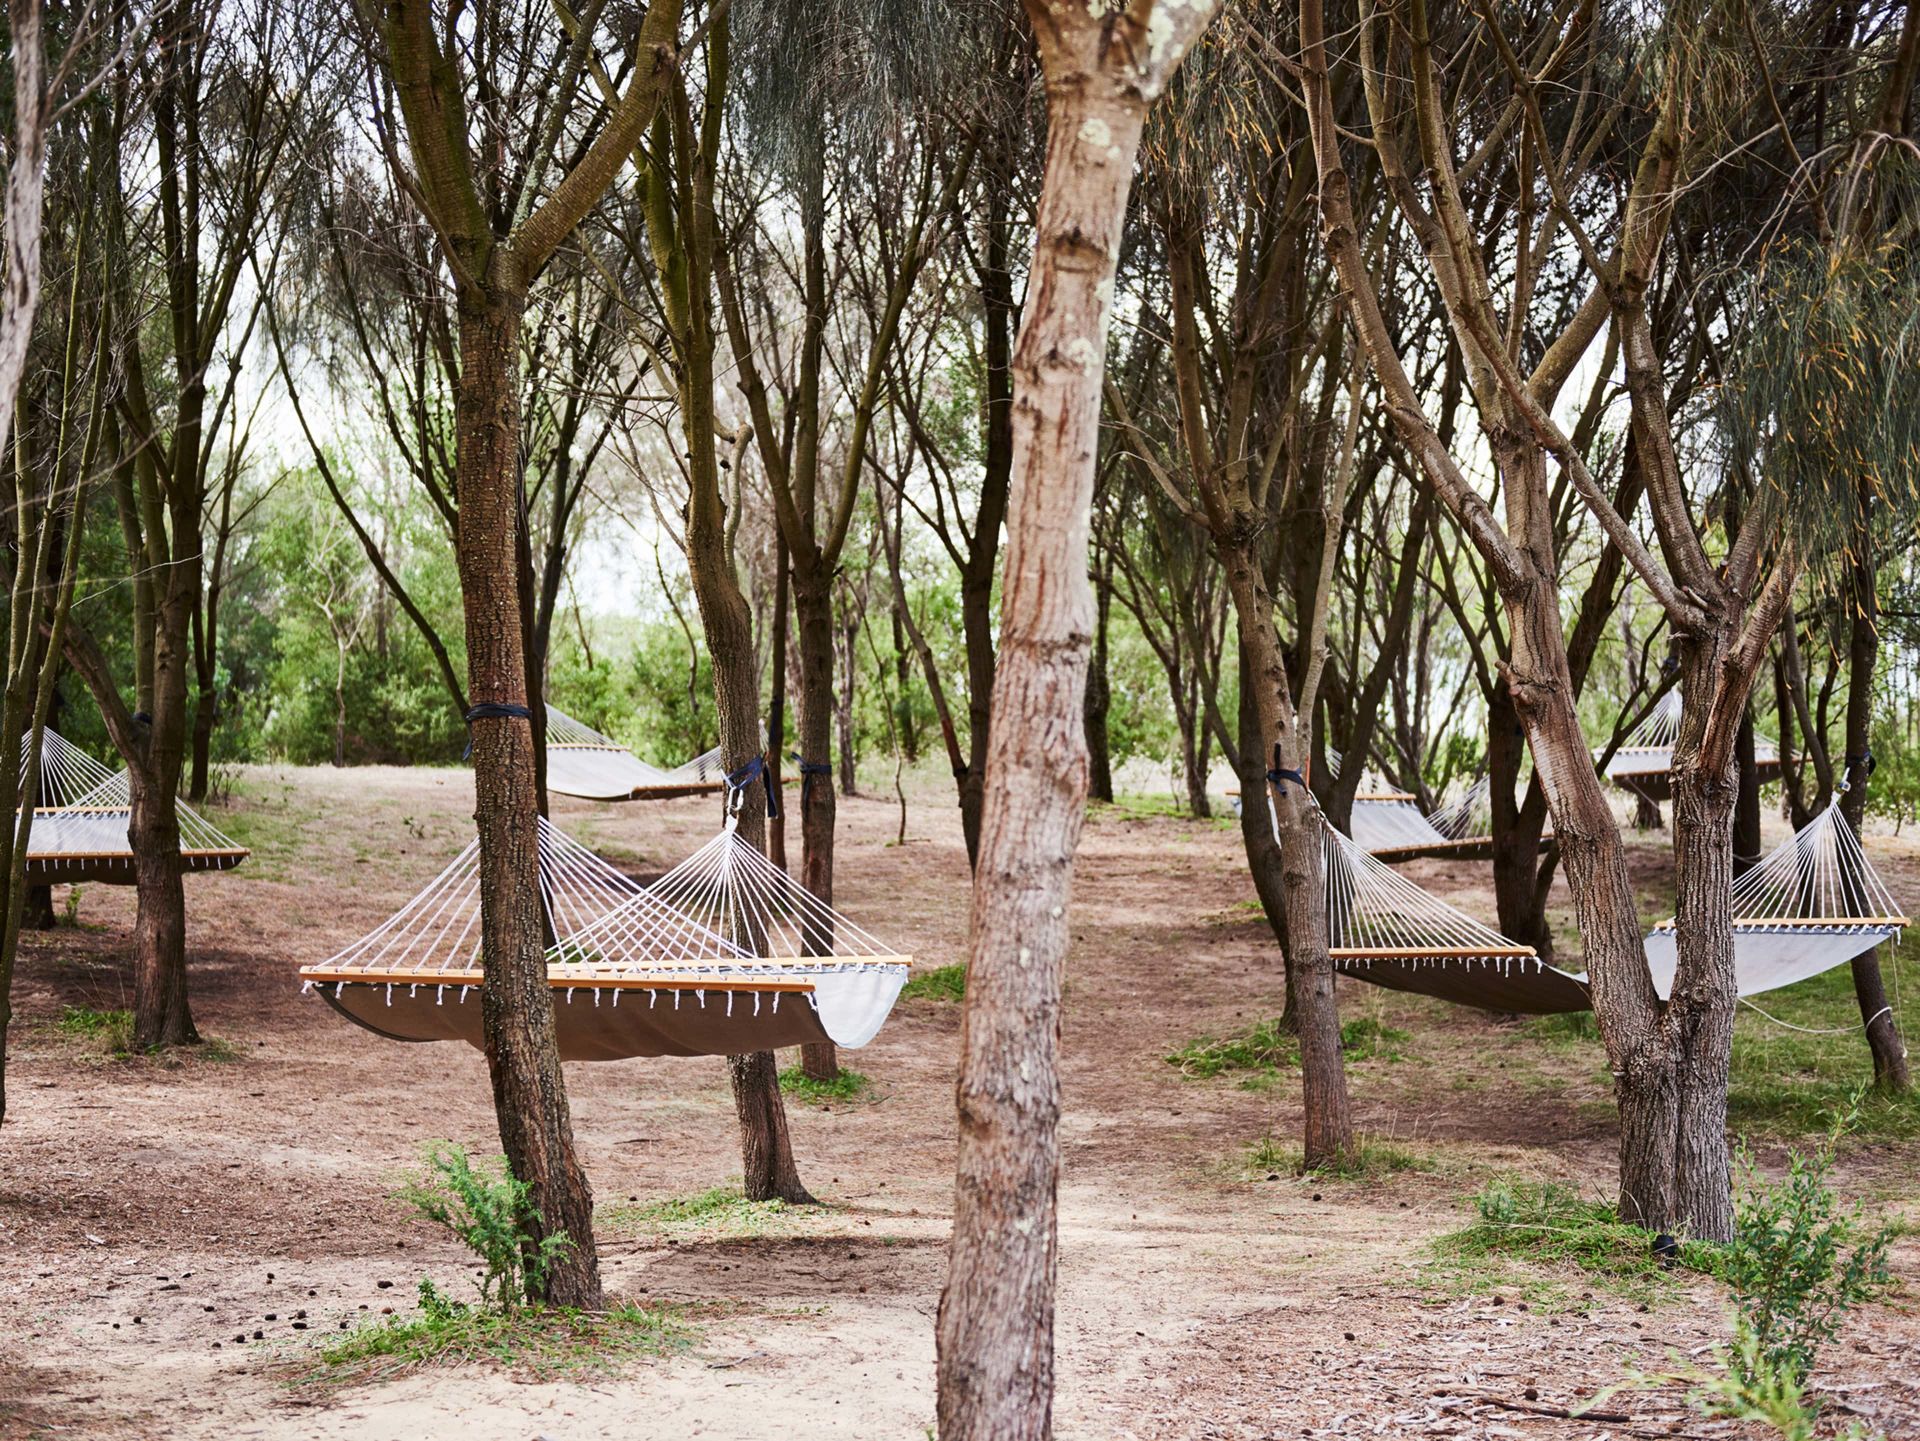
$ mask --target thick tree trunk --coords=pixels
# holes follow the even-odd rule
[[[948,1278],[938,1317],[938,1421],[942,1441],[1034,1441],[1051,1436],[1060,1097],[1058,1067],[1061,983],[1070,936],[1067,907],[1088,782],[1083,709],[1090,640],[1097,620],[1086,566],[1109,307],[1133,167],[1146,111],[1212,7],[1154,12],[1151,43],[1142,16],[1090,14],[1083,5],[1032,0],[1029,7],[1048,81],[1048,140],[1025,316],[1015,354],[1009,539],[972,915],[969,975],[962,1020],[956,1200]],[[986,718],[976,712],[976,757]]]
[[[541,1234],[565,1233],[570,1242],[546,1273],[543,1300],[591,1310],[601,1305],[591,1190],[576,1153],[547,980],[537,838],[536,756],[532,724],[522,716],[476,718],[471,724],[481,900],[484,1040],[502,1146],[515,1176],[530,1186]],[[467,643],[469,693],[475,705],[528,706],[519,546],[520,329],[524,298],[515,277],[481,292],[475,286],[460,297],[461,382],[456,404],[459,531],[456,539]]]
[[[1850,577],[1852,608],[1846,726],[1846,764],[1843,773],[1850,786],[1841,796],[1842,814],[1858,833],[1864,825],[1867,791],[1871,775],[1871,735],[1874,680],[1878,654],[1877,587],[1870,540],[1864,537],[1856,542],[1857,562]],[[1910,1059],[1891,1007],[1876,949],[1852,960],[1851,973],[1873,1063],[1875,1088],[1899,1093],[1912,1087]]]

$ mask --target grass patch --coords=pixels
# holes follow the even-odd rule
[[[1750,1135],[1789,1139],[1822,1135],[1830,1129],[1835,1116],[1849,1111],[1856,1092],[1872,1082],[1871,1056],[1858,1027],[1859,1015],[1849,968],[1842,967],[1758,999],[1767,1012],[1784,1022],[1813,1030],[1842,1029],[1840,1034],[1811,1034],[1785,1029],[1744,1005],[1738,1012],[1732,1055],[1729,1097],[1729,1128]],[[1846,1138],[1850,1142],[1910,1139],[1920,1135],[1920,1094],[1893,1096],[1868,1091]],[[1907,966],[1896,949],[1881,948],[1881,965],[1890,972]],[[1920,975],[1888,975],[1888,988],[1898,995],[1898,981],[1920,984]]]
[[[762,1236],[783,1229],[783,1224],[825,1214],[824,1206],[793,1206],[781,1200],[748,1201],[738,1185],[718,1187],[690,1196],[647,1203],[604,1208],[597,1217],[601,1225],[610,1229],[672,1235],[698,1234],[720,1238]]]
[[[1669,1263],[1655,1253],[1652,1234],[1620,1219],[1613,1204],[1585,1199],[1567,1185],[1503,1177],[1494,1179],[1473,1198],[1476,1219],[1464,1229],[1438,1237],[1431,1246],[1454,1289],[1468,1293],[1511,1286],[1527,1287],[1542,1279],[1536,1274],[1519,1274],[1500,1263],[1513,1261],[1532,1268],[1575,1270],[1598,1287],[1650,1304],[1673,1286],[1673,1270],[1715,1273],[1721,1257],[1713,1246],[1683,1240]],[[1547,1307],[1564,1301],[1564,1289],[1548,1284],[1539,1298]]]
[[[1272,1179],[1282,1174],[1354,1181],[1376,1180],[1395,1173],[1432,1170],[1432,1160],[1384,1138],[1361,1135],[1356,1137],[1353,1146],[1336,1160],[1310,1169],[1306,1168],[1301,1145],[1269,1136],[1247,1147],[1246,1172]]]
[[[783,1093],[805,1104],[828,1104],[836,1102],[853,1102],[871,1098],[874,1091],[873,1083],[863,1074],[842,1067],[831,1080],[821,1080],[807,1076],[798,1065],[780,1071],[778,1079]]]
[[[1244,1073],[1242,1087],[1255,1090],[1270,1084],[1279,1072],[1299,1065],[1299,1041],[1276,1020],[1264,1020],[1237,1036],[1222,1038],[1204,1037],[1184,1045],[1164,1058],[1187,1078],[1210,1079],[1229,1072]],[[1364,1016],[1342,1024],[1341,1032],[1342,1051],[1349,1060],[1401,1060],[1400,1044],[1410,1039],[1409,1033]]]
[[[597,1314],[561,1308],[523,1307],[504,1312],[448,1301],[423,1282],[421,1307],[411,1315],[383,1318],[328,1339],[318,1349],[323,1368],[308,1380],[350,1382],[384,1379],[427,1365],[486,1362],[526,1372],[541,1380],[610,1371],[623,1360],[640,1355],[663,1356],[688,1349],[698,1336],[680,1308],[666,1305],[617,1305]]]
[[[85,1007],[67,1006],[53,1024],[54,1030],[68,1039],[81,1042],[108,1055],[119,1057],[131,1054],[133,1049],[133,1018],[130,1009],[98,1010]]]
[[[1596,1017],[1592,1011],[1580,1011],[1538,1016],[1526,1022],[1521,1030],[1528,1037],[1553,1043],[1566,1044],[1583,1041],[1598,1042],[1599,1036]]]
[[[912,974],[901,991],[901,999],[927,999],[957,1002],[964,998],[966,982],[966,967],[964,963],[956,963]]]

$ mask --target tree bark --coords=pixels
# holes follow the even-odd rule
[[[592,1310],[601,1305],[591,1190],[576,1152],[556,1039],[544,948],[546,928],[539,873],[534,732],[527,716],[498,716],[471,722],[480,873],[484,1039],[501,1142],[514,1175],[531,1187],[540,1234],[564,1233],[571,1241],[548,1270],[540,1300]],[[459,527],[456,544],[466,630],[469,692],[476,705],[528,706],[519,546],[520,331],[525,299],[520,276],[493,276],[487,288],[463,287],[459,300],[461,378],[456,403]],[[496,262],[507,269],[512,258],[502,249]]]
[[[1841,796],[1841,813],[1858,834],[1864,825],[1867,794],[1872,771],[1871,736],[1874,679],[1879,646],[1877,582],[1870,537],[1859,537],[1855,543],[1856,562],[1850,571],[1850,608],[1852,612],[1849,641],[1845,776],[1850,786]],[[1851,961],[1851,972],[1873,1065],[1875,1089],[1898,1093],[1912,1088],[1910,1059],[1890,1004],[1879,961],[1880,949],[1876,948]]]
[[[1089,796],[1093,800],[1111,804],[1114,798],[1108,724],[1111,700],[1108,673],[1108,631],[1112,596],[1109,566],[1104,562],[1096,573],[1096,620],[1083,713],[1089,760]]]
[[[1146,111],[1212,9],[1204,4],[1161,12],[1142,6],[1109,17],[1063,0],[1031,0],[1029,7],[1047,79],[1049,131],[1026,313],[1014,358],[1013,454],[1008,555],[973,908],[957,1093],[960,1129],[952,1248],[938,1320],[938,1419],[944,1441],[1030,1441],[1051,1436],[1057,1223],[1060,990],[1069,935],[1066,909],[1088,782],[1083,707],[1094,608],[1086,565],[1108,315],[1132,171]]]

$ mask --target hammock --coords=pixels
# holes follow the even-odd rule
[[[1544,963],[1533,948],[1516,944],[1397,874],[1355,840],[1326,827],[1325,870],[1330,952],[1336,970],[1379,985],[1501,1011],[1547,1013],[1590,1009],[1585,981]]]
[[[50,729],[43,730],[41,785],[28,847],[27,872],[29,882],[38,885],[79,882],[131,884],[135,881],[134,858],[128,833],[131,819],[130,779],[126,771],[113,772]],[[234,868],[251,852],[219,831],[184,802],[175,802],[183,872],[219,871]],[[31,737],[23,737],[22,774],[24,779]]]
[[[572,718],[549,703],[547,707],[547,782],[549,791],[588,800],[613,801],[671,798],[717,792],[725,785],[718,747],[672,770],[662,770],[644,762],[613,739]]]
[[[566,1060],[612,1060],[639,1056],[734,1054],[829,1039],[853,1048],[872,1038],[905,980],[908,958],[871,959],[867,953],[790,962],[753,954],[678,906],[659,890],[644,889],[541,818],[538,839],[542,902],[555,943],[546,954],[560,1055]],[[408,1041],[462,1040],[483,1046],[479,849],[477,839],[419,895],[375,931],[322,964],[302,968],[303,989],[312,988],[350,1020],[387,1038]],[[741,882],[747,853],[794,892],[797,888],[752,849],[734,840],[731,824],[724,835],[669,874],[687,880],[686,893],[719,896],[707,913],[769,914],[760,931],[777,937],[773,905],[807,913],[763,877]],[[832,917],[848,945],[872,943],[829,910],[821,907],[813,925]],[[716,870],[705,859],[722,840],[732,842],[725,863]]]
[[[1742,997],[1784,987],[1842,965],[1888,940],[1897,941],[1909,921],[1867,859],[1856,835],[1842,813],[1837,792],[1827,808],[1733,884],[1734,943],[1737,990]],[[1663,999],[1670,994],[1677,961],[1676,925],[1671,918],[1658,924],[1645,940],[1654,985]]]
[[[1682,699],[1678,689],[1669,691],[1607,762],[1603,771],[1609,780],[1654,802],[1671,798],[1671,767],[1681,717]],[[1777,743],[1755,735],[1755,755],[1757,774],[1762,784],[1777,779],[1782,771]]]
[[[1498,949],[1509,943],[1387,869],[1347,839],[1337,836],[1343,857],[1327,856],[1329,912],[1336,968],[1377,984],[1500,1011],[1546,1013],[1591,1009],[1586,976],[1548,968],[1527,948]],[[1736,994],[1745,998],[1796,983],[1848,962],[1901,933],[1910,922],[1872,868],[1836,799],[1827,809],[1733,884]],[[1656,925],[1645,941],[1649,970],[1659,996],[1670,996],[1678,956],[1672,919]],[[1523,963],[1494,970],[1489,963],[1510,956]],[[1354,950],[1351,936],[1371,937]]]

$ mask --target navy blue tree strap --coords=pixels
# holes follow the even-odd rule
[[[727,774],[726,781],[729,788],[730,804],[737,804],[738,798],[758,779],[763,783],[766,800],[766,814],[769,819],[778,819],[781,815],[777,792],[763,755],[755,755],[752,759],[736,771]]]
[[[1856,766],[1861,767],[1863,779],[1870,778],[1876,766],[1876,762],[1870,747],[1858,755],[1846,755],[1846,765],[1849,771]]]
[[[815,779],[824,777],[829,779],[834,772],[831,763],[811,763],[803,759],[799,752],[789,753],[789,758],[796,764],[802,776],[802,806],[805,810]]]
[[[466,712],[464,718],[469,730],[469,740],[462,760],[470,759],[472,752],[471,726],[475,720],[517,718],[532,720],[532,712],[527,706],[510,703],[483,702],[474,705]]]
[[[1266,779],[1283,797],[1286,793],[1286,784],[1289,780],[1304,790],[1307,784],[1300,770],[1295,769],[1273,768],[1266,771]]]

